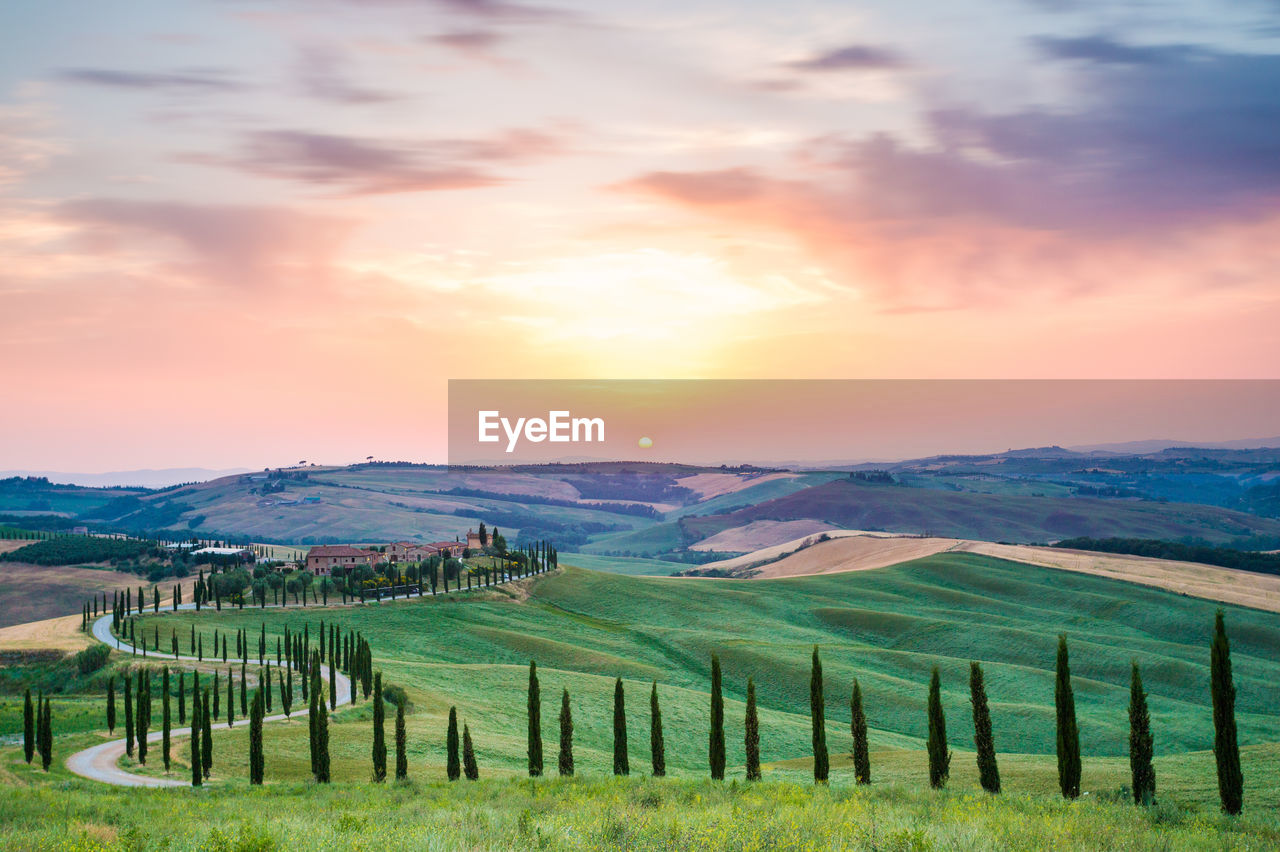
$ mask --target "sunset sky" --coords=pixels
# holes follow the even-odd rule
[[[914,2],[507,2],[503,0],[48,0],[0,5],[0,468],[89,470],[196,465],[218,467],[381,459],[444,460],[448,378],[1278,378],[1280,359],[1280,7],[1274,0]]]

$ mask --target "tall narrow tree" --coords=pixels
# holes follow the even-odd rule
[[[972,660],[970,670],[970,693],[974,727],[974,738],[977,764],[980,784],[984,790],[990,793],[999,793],[1001,788],[991,720],[983,673],[978,662]]]
[[[385,741],[385,706],[382,693],[382,675],[380,671],[374,674],[373,709],[373,743],[372,748],[373,780],[380,783],[385,781],[386,775],[386,757],[387,753]]]
[[[871,784],[871,771],[869,754],[868,731],[859,681],[855,677],[851,695],[851,719],[852,753],[856,784]]]
[[[1153,763],[1154,750],[1147,699],[1137,662],[1132,661],[1129,715],[1130,726],[1129,745],[1132,791],[1137,805],[1151,805],[1154,801],[1156,785]]]
[[[116,707],[115,678],[113,674],[108,681],[106,717],[109,733],[114,733],[114,729],[117,721],[116,714]],[[30,704],[30,693],[28,689],[27,694],[27,703]],[[30,762],[30,755],[28,755],[28,762]]]
[[[449,781],[457,781],[461,775],[459,756],[459,736],[457,724],[457,714],[456,707],[451,707],[449,713],[447,735],[447,776]]]
[[[1218,609],[1215,618],[1215,633],[1211,649],[1211,689],[1215,732],[1214,745],[1221,805],[1226,814],[1236,815],[1242,811],[1243,779],[1240,761],[1235,713],[1235,690],[1233,681],[1229,641],[1225,630],[1224,613]]]
[[[395,736],[396,759],[395,768],[395,780],[400,781],[406,781],[408,777],[407,746],[407,741],[405,717],[405,701],[396,701]]]
[[[212,736],[212,720],[210,714],[210,700],[209,691],[205,689],[202,698],[201,719],[202,729],[200,738],[202,771],[205,778],[209,778],[213,763]]]
[[[316,730],[317,750],[317,765],[315,776],[317,783],[331,783],[331,767],[329,741],[329,712],[325,703],[321,700],[318,704],[318,710]]]
[[[138,751],[138,762],[144,766],[149,749],[148,736],[150,716],[149,710],[150,704],[150,692],[149,671],[139,669],[137,678],[135,702],[135,733]]]
[[[201,713],[198,689],[195,689],[192,707],[192,719],[190,737],[190,748],[191,758],[190,763],[192,772],[191,783],[193,787],[202,786],[203,778],[200,741],[202,732]]]
[[[36,710],[32,701],[31,691],[28,687],[25,692],[23,723],[23,752],[26,763],[30,764],[34,756],[36,744]],[[108,720],[110,725],[114,727],[114,696],[112,688],[109,686]]]
[[[1060,790],[1064,798],[1073,799],[1080,797],[1081,763],[1078,729],[1073,691],[1070,679],[1070,670],[1066,637],[1063,633],[1059,638],[1056,666],[1055,701],[1057,724],[1057,753]]]
[[[720,662],[717,655],[713,654],[711,660],[710,730],[709,735],[709,762],[711,778],[715,780],[724,780],[726,757],[724,723],[724,709],[722,689],[722,676]]]
[[[134,720],[132,690],[131,683],[132,679],[126,673],[123,678],[125,690],[124,699],[124,709],[126,733],[126,754],[131,757],[134,755]]]
[[[38,742],[41,759],[42,768],[47,774],[52,763],[52,745],[53,741],[51,699],[45,699],[43,703],[43,710],[38,728]]]
[[[166,773],[170,771],[171,755],[171,693],[170,670],[167,665],[163,671],[162,694],[162,758]]]
[[[462,754],[465,777],[470,781],[478,780],[479,776],[477,763],[472,740],[469,731],[469,727],[464,723],[463,734]]]
[[[330,706],[330,711],[336,711],[337,697],[336,660],[331,657],[328,667],[329,680]]]
[[[651,721],[650,736],[652,773],[654,777],[665,777],[665,746],[661,710],[655,681],[652,686],[650,700]]]
[[[562,700],[559,718],[559,743],[558,772],[560,776],[574,776],[573,739],[573,724],[568,689],[564,688],[562,695]]]
[[[817,645],[815,644],[812,655],[810,691],[811,726],[813,757],[813,770],[815,783],[826,783],[829,775],[829,758],[826,741],[825,722],[825,706],[823,690],[823,674]]]
[[[760,763],[759,736],[759,723],[756,702],[754,679],[749,676],[747,686],[747,696],[744,727],[744,738],[746,765],[746,777],[748,781],[760,780],[762,776]]]
[[[250,785],[259,785],[263,784],[264,766],[263,739],[263,702],[262,691],[259,687],[255,692],[250,708],[249,749]]]
[[[931,787],[938,789],[944,787],[948,779],[951,756],[948,748],[944,714],[940,692],[940,670],[935,666],[932,671],[928,699],[928,732],[927,749],[929,764],[929,778]]]
[[[309,756],[312,775],[318,780],[319,776],[319,746],[318,731],[320,702],[314,690],[310,695],[308,713],[309,745]]]
[[[613,769],[614,775],[629,775],[629,761],[623,684],[619,677],[615,682],[613,718]]]
[[[178,721],[179,725],[185,725],[187,720],[186,707],[185,676],[185,672],[178,672],[177,688],[178,704]]]
[[[527,700],[527,765],[529,777],[540,777],[543,772],[543,753],[540,720],[540,689],[535,661],[530,661]]]

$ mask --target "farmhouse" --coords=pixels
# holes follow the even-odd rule
[[[383,555],[377,552],[345,545],[321,545],[310,548],[306,558],[306,569],[316,575],[330,575],[335,566],[367,565],[371,566],[383,561]]]
[[[412,562],[421,561],[439,553],[439,549],[433,546],[414,542],[402,541],[388,544],[385,551],[387,559],[394,562]]]

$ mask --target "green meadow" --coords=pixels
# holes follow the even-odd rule
[[[932,666],[941,667],[952,747],[970,747],[967,675],[969,660],[983,661],[999,750],[1014,754],[1053,755],[1053,664],[1057,634],[1068,636],[1084,754],[1109,759],[1126,755],[1129,660],[1138,660],[1149,692],[1158,754],[1169,756],[1212,748],[1207,645],[1216,604],[1111,580],[1044,569],[970,554],[944,554],[878,571],[767,581],[627,577],[571,568],[522,584],[519,589],[333,609],[243,610],[171,614],[145,619],[148,636],[158,623],[165,648],[170,630],[176,629],[185,653],[193,625],[211,649],[214,630],[247,629],[253,642],[265,621],[270,639],[309,624],[314,640],[320,620],[366,635],[387,681],[405,687],[414,708],[409,720],[414,742],[428,765],[441,763],[443,718],[452,704],[475,725],[478,747],[494,770],[519,770],[524,761],[526,667],[531,659],[540,665],[546,741],[553,742],[560,690],[570,690],[581,766],[592,772],[611,767],[611,697],[614,677],[624,679],[631,716],[633,761],[647,763],[648,690],[657,682],[667,727],[668,767],[692,775],[704,771],[710,658],[714,652],[722,661],[728,710],[731,765],[742,765],[741,722],[747,677],[755,678],[762,715],[762,748],[765,761],[801,760],[809,754],[808,684],[811,647],[822,649],[829,738],[838,752],[847,741],[848,699],[855,676],[861,681],[875,747],[919,749],[926,733],[926,684]],[[1242,745],[1280,742],[1280,719],[1272,703],[1280,672],[1280,616],[1241,608],[1228,610]]]
[[[677,845],[753,849],[1275,848],[1280,834],[1272,808],[1280,789],[1280,718],[1273,705],[1280,669],[1280,615],[1228,607],[1245,783],[1245,817],[1231,821],[1217,814],[1207,648],[1216,604],[1129,584],[966,554],[944,554],[882,570],[768,581],[623,576],[570,567],[502,589],[358,606],[168,613],[143,619],[148,637],[159,624],[164,648],[175,629],[185,655],[193,626],[210,650],[215,631],[248,630],[252,648],[265,622],[272,656],[276,637],[309,625],[314,642],[321,621],[366,635],[386,683],[406,690],[410,785],[370,784],[371,707],[363,699],[333,715],[331,733],[334,787],[310,785],[305,718],[265,727],[266,790],[247,790],[247,726],[215,724],[213,779],[205,790],[121,791],[77,779],[60,766],[68,753],[100,740],[102,696],[86,693],[87,682],[55,700],[63,725],[50,776],[23,765],[18,748],[6,747],[0,767],[0,812],[26,841],[10,848],[159,848],[165,836],[173,848],[670,848]],[[1064,804],[1057,795],[1053,706],[1054,652],[1058,633],[1068,634],[1084,758],[1083,799]],[[1135,658],[1143,668],[1155,733],[1158,808],[1142,810],[1126,804],[1129,664]],[[571,695],[577,780],[526,779],[526,693],[529,660],[538,661],[546,770],[554,776],[561,690]],[[984,663],[1005,792],[995,799],[980,792],[974,767],[967,675],[970,659]],[[949,791],[928,791],[925,750],[927,678],[934,664],[941,668],[953,762]],[[811,789],[809,665],[815,643],[823,654],[831,789]],[[729,781],[706,782],[710,654],[720,655],[725,678]],[[448,784],[444,779],[446,718],[453,705],[474,737],[483,782]],[[852,785],[848,700],[854,676],[862,685],[871,732],[874,783],[868,790]],[[744,783],[743,718],[747,677],[756,679],[765,785]],[[612,692],[616,677],[624,680],[632,779],[612,779]],[[671,779],[649,780],[649,691],[658,684]],[[20,704],[10,698],[0,705],[0,738],[20,732]],[[175,740],[173,778],[186,779],[187,741]],[[162,824],[147,843],[133,843],[128,831],[149,832],[148,813]],[[65,822],[60,834],[39,820],[43,807]],[[143,664],[142,658],[114,654],[115,670]],[[155,745],[149,765],[138,772],[163,774]],[[66,794],[49,799],[50,783]]]

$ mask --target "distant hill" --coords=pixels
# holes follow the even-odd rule
[[[1258,536],[1280,536],[1280,521],[1211,506],[1088,498],[995,494],[870,484],[844,478],[726,514],[684,518],[680,523],[686,539],[694,541],[759,520],[788,520],[811,519],[853,529],[878,530],[1021,543],[1052,541],[1077,536],[1173,539],[1196,538],[1219,544]]]
[[[165,468],[117,471],[101,473],[77,473],[71,472],[18,470],[0,471],[0,478],[15,477],[43,477],[52,483],[104,488],[117,487],[163,488],[185,483],[206,481],[229,475],[249,472],[248,468],[237,468],[216,470],[203,468]]]
[[[1237,449],[1280,448],[1280,436],[1268,438],[1246,439],[1218,442],[1205,442],[1201,441],[1156,439],[1069,447],[1073,451],[1084,453],[1149,454],[1172,448]]]

